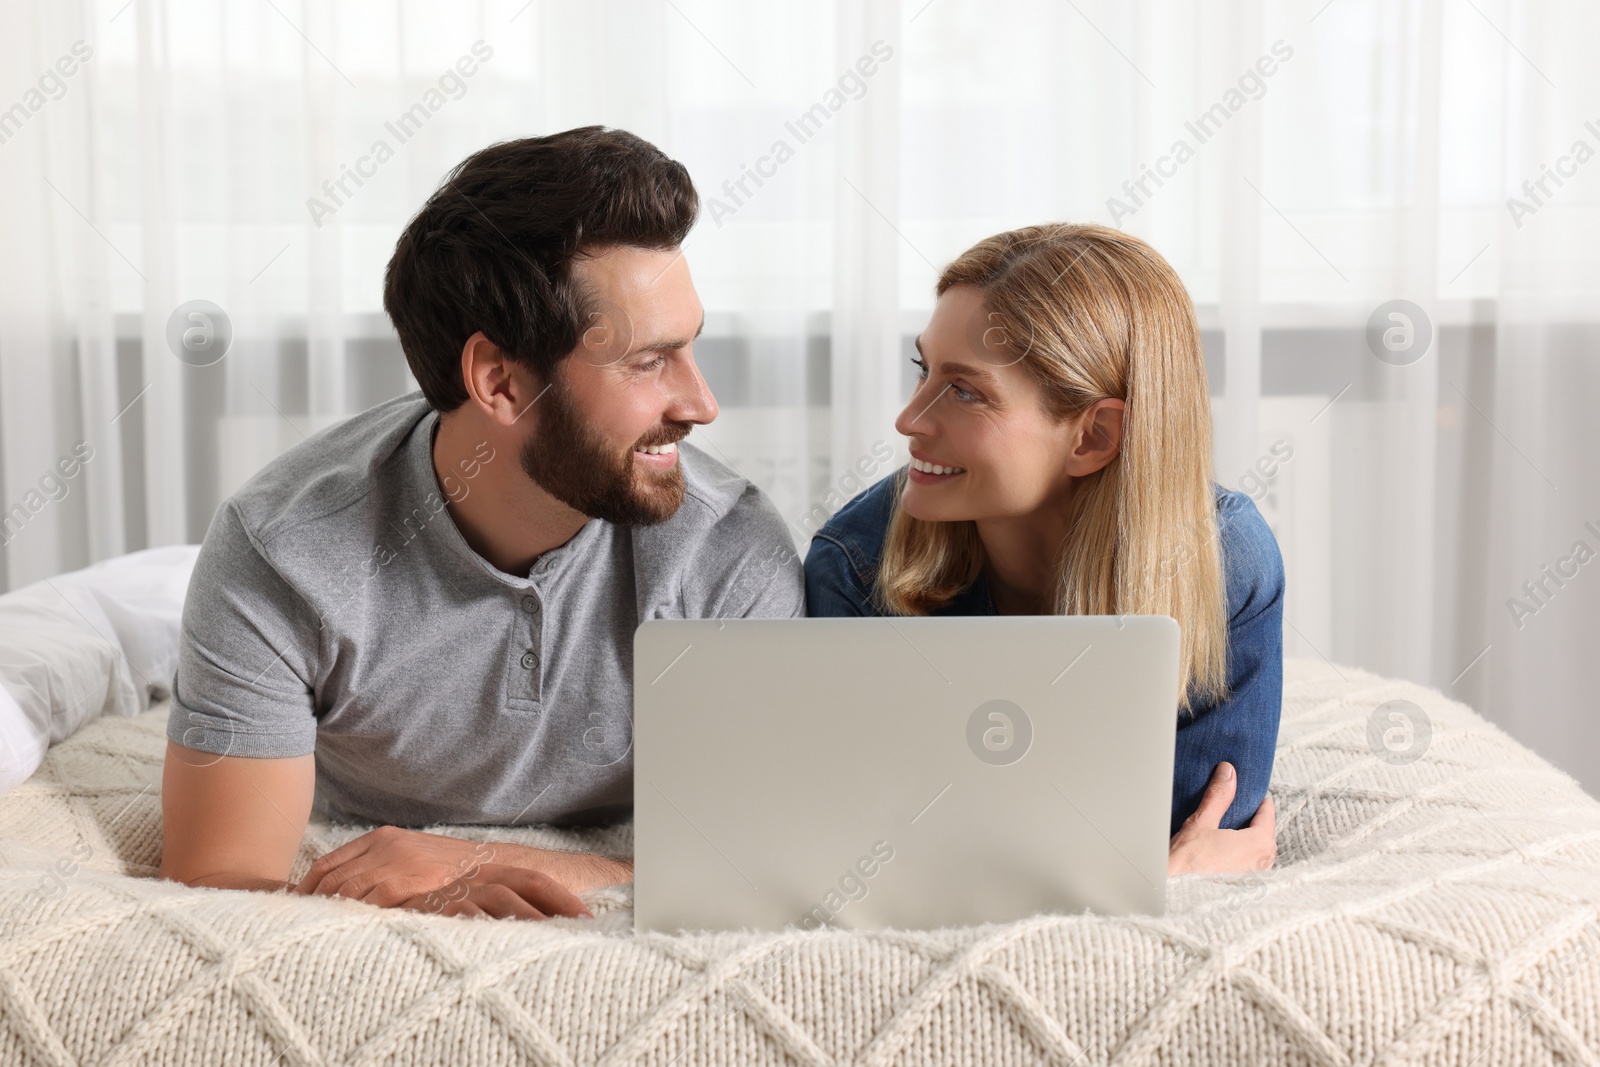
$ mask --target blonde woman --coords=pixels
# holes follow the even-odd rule
[[[1169,871],[1241,871],[1269,867],[1275,858],[1273,805],[1267,796],[1281,708],[1283,565],[1274,537],[1248,495],[1222,488],[1211,480],[1211,422],[1203,353],[1191,299],[1171,266],[1148,245],[1115,229],[1050,223],[1003,233],[981,241],[949,265],[938,280],[936,309],[917,343],[920,382],[894,426],[909,439],[912,462],[853,498],[814,536],[805,563],[809,615],[1166,614],[1178,620],[1182,634]]]

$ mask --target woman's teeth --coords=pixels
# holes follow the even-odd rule
[[[640,452],[646,454],[672,454],[676,452],[676,442],[659,445],[653,445],[635,449],[636,452]]]
[[[953,474],[965,472],[965,468],[943,466],[923,461],[913,457],[910,462],[914,469],[931,474]]]

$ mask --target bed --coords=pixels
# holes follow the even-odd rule
[[[153,878],[160,851],[159,783],[167,706],[95,719],[50,749],[34,774],[0,801],[0,1063],[54,1067],[77,1064],[829,1064],[1544,1064],[1600,1061],[1600,802],[1468,708],[1430,689],[1315,660],[1287,662],[1284,717],[1273,787],[1279,811],[1279,866],[1263,874],[1174,878],[1165,917],[1136,919],[1047,913],[1014,923],[937,930],[633,935],[628,885],[588,893],[595,920],[493,921],[416,914],[343,900],[190,888]],[[631,826],[599,831],[438,826],[434,831],[628,855]],[[313,823],[294,868],[298,878],[315,857],[367,828]],[[1412,707],[1407,747],[1392,746],[1383,707]]]

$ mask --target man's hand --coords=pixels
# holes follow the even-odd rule
[[[1265,798],[1246,829],[1221,830],[1220,821],[1234,799],[1237,786],[1236,775],[1231,764],[1225,762],[1218,765],[1196,811],[1187,818],[1169,845],[1169,875],[1192,872],[1209,873],[1235,873],[1272,868],[1276,854],[1274,806],[1270,796]]]
[[[579,899],[547,873],[502,864],[487,863],[474,866],[471,872],[441,888],[409,899],[398,905],[405,909],[449,916],[465,915],[538,920],[555,915],[594,918]]]
[[[400,907],[451,914],[484,914],[541,918],[552,914],[593,917],[567,883],[551,872],[526,861],[528,853],[542,851],[509,844],[472,842],[434,834],[388,826],[375,829],[320,857],[291,893],[345,896],[381,907]]]

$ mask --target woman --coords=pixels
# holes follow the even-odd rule
[[[1249,497],[1212,483],[1210,410],[1202,348],[1191,300],[1172,267],[1148,245],[1115,229],[1050,223],[1003,233],[981,241],[947,267],[938,281],[936,308],[917,344],[918,386],[894,425],[910,440],[911,463],[850,500],[814,537],[804,564],[810,615],[1167,614],[1181,624],[1180,671],[1169,872],[1259,870],[1274,862],[1274,816],[1268,789],[1281,706],[1283,568],[1276,541]]]

